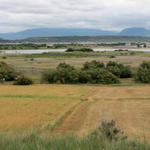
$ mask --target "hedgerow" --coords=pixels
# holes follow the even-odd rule
[[[119,83],[119,79],[111,73],[105,69],[103,68],[98,68],[100,69],[93,68],[93,70],[90,66],[90,69],[83,69],[79,70],[75,68],[74,67],[64,63],[60,63],[55,70],[50,70],[50,71],[43,74],[43,80],[49,83],[53,83],[68,84],[86,83],[95,84],[112,84]]]

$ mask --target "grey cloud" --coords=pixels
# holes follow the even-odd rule
[[[122,28],[129,27],[139,26],[143,27],[150,28],[150,20],[149,22],[150,14],[150,10],[149,8],[150,4],[150,0],[90,0],[34,0],[0,0],[0,32],[17,31],[29,28],[42,27],[78,27],[103,29],[112,30],[121,30]]]

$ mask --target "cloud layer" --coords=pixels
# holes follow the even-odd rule
[[[109,30],[120,30],[124,28],[131,27],[141,27],[150,28],[150,0],[12,0],[0,0],[0,32],[13,32],[22,30],[30,28],[49,27],[86,28],[106,29]]]

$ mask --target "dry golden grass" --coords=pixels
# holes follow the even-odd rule
[[[96,128],[100,123],[103,120],[115,120],[119,127],[130,137],[143,137],[145,136],[148,140],[150,137],[150,91],[150,87],[149,85],[147,86],[136,86],[114,87],[96,87],[95,90],[88,95],[89,99],[95,101],[94,105],[91,106],[88,111],[86,120],[80,131],[81,133],[86,131],[90,129]]]
[[[95,128],[99,125],[102,120],[115,120],[119,127],[128,135],[132,137],[138,136],[139,137],[145,135],[145,137],[150,138],[150,87],[149,85],[133,86],[105,86],[83,85],[41,85],[23,86],[1,85],[0,88],[0,132],[13,131],[26,131],[30,129],[38,127],[41,131],[46,133],[61,134],[77,133],[78,135],[82,135]],[[52,132],[46,126],[52,123],[55,123]]]
[[[82,97],[82,95],[86,94],[91,87],[72,86],[68,85],[67,86],[61,85],[45,85],[23,86],[17,86],[5,85],[1,85],[0,88],[0,131],[18,131],[26,129],[30,129],[35,127],[42,126],[50,122],[54,122],[55,121],[68,111],[75,105],[79,103],[80,103],[80,97]]]

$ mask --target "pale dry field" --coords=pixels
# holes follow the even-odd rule
[[[115,120],[118,126],[130,137],[144,137],[150,138],[150,85],[130,86],[109,86],[87,85],[42,85],[22,86],[4,85],[0,85],[0,132],[7,132],[26,131],[35,128],[40,129],[41,133],[52,134],[66,134],[75,133],[78,135],[82,135],[87,133],[94,129],[99,125],[102,120]]]
[[[80,97],[82,97],[82,95],[86,94],[91,87],[70,86],[70,85],[66,86],[56,85],[43,85],[23,86],[1,85],[0,86],[0,130],[1,132],[6,131],[16,131],[32,129],[32,128],[45,126],[49,124],[53,124],[67,112],[80,102]]]
[[[87,113],[87,118],[85,123],[84,124],[82,131],[84,131],[88,128],[89,129],[93,129],[93,128],[98,126],[102,120],[115,120],[119,128],[120,128],[130,137],[146,137],[148,140],[150,137],[150,86],[148,85],[146,86],[135,86],[113,87],[97,87],[96,86],[95,91],[91,92],[89,96],[88,96],[90,100],[94,102],[94,105],[92,105]]]

